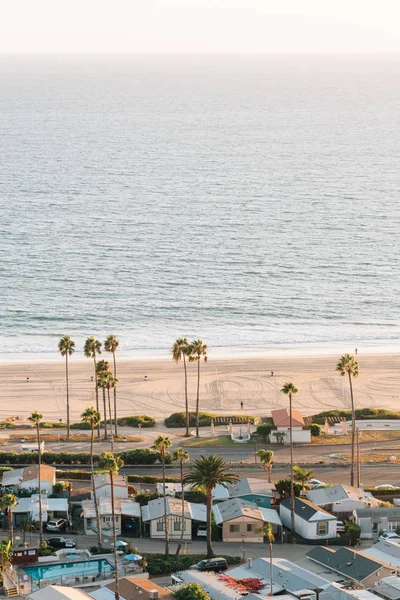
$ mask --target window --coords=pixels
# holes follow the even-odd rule
[[[378,532],[378,528],[379,524],[378,522],[374,522],[372,525],[372,532],[376,533]]]
[[[388,529],[392,531],[396,531],[398,529],[398,525],[399,525],[398,521],[389,521],[388,525]]]
[[[251,532],[252,530],[252,526],[253,528],[252,524],[247,524],[247,532]]]
[[[174,531],[182,531],[183,527],[182,526],[182,521],[180,520],[175,520],[174,523]]]
[[[317,535],[326,535],[328,532],[328,522],[326,521],[322,521],[318,523],[317,524]]]
[[[164,531],[164,520],[162,519],[157,521],[157,531]]]
[[[235,533],[240,532],[240,525],[238,524],[236,525],[230,525],[230,533]]]

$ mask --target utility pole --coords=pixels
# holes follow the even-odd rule
[[[359,439],[360,433],[358,427],[356,430],[356,451],[357,471],[357,487],[360,487],[361,477],[361,465],[360,460],[359,443]]]

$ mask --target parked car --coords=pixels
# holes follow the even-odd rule
[[[394,531],[385,531],[387,532],[383,532],[379,537],[379,541],[393,541],[399,543],[400,543],[400,535],[399,535]]]
[[[337,532],[340,533],[344,533],[345,531],[345,525],[343,521],[338,520],[337,523]]]
[[[46,527],[47,530],[52,531],[60,532],[61,531],[65,531],[66,526],[68,522],[64,519],[54,519],[56,520],[51,520],[47,522]]]
[[[76,546],[75,542],[71,539],[63,538],[65,537],[49,537],[51,538],[46,538],[45,540],[48,544],[54,548],[73,548]]]
[[[196,564],[191,566],[190,569],[202,571],[206,571],[219,572],[227,570],[228,566],[226,559],[219,557],[221,558],[215,558],[208,560],[203,560]]]
[[[207,537],[207,529],[206,525],[199,525],[197,529],[197,536],[200,537]]]
[[[326,485],[325,483],[317,479],[310,479],[307,483],[307,485],[314,489],[318,488],[318,487]]]
[[[374,487],[376,488],[374,489],[388,489],[393,490],[397,489],[396,487],[390,484],[382,484]]]

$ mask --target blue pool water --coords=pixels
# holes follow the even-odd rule
[[[71,563],[63,563],[59,564],[30,567],[23,569],[26,574],[34,581],[44,579],[52,579],[70,576],[95,575],[99,573],[111,573],[116,569],[106,560],[100,559],[98,560],[82,561]]]

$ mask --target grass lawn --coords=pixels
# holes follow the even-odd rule
[[[41,441],[50,442],[66,442],[66,434],[63,430],[63,433],[49,433],[49,434],[41,432]],[[11,435],[8,441],[13,443],[20,442],[22,436],[24,437],[25,443],[33,443],[37,441],[36,435]],[[69,442],[86,442],[90,443],[90,433],[71,433]],[[140,442],[144,441],[144,438],[137,436],[124,436],[128,442]],[[114,437],[114,442],[122,441],[122,436]],[[97,437],[94,438],[94,443],[97,443]],[[101,441],[103,442],[103,432]]]
[[[361,463],[383,463],[396,464],[400,463],[400,452],[398,456],[396,453],[385,454],[383,453],[375,453],[371,452],[373,453],[360,454]],[[351,454],[338,454],[341,458],[351,461]],[[391,461],[390,458],[392,456],[396,456],[398,460]]]
[[[360,444],[365,443],[377,442],[395,440],[400,440],[400,431],[366,431],[362,430],[360,433]],[[329,435],[323,434],[319,437],[312,437],[312,445],[338,445],[351,444],[351,430],[349,429],[348,435]]]
[[[207,438],[203,437],[197,438],[192,437],[190,438],[186,438],[178,445],[186,447],[227,447],[254,446],[253,441],[242,443],[237,443],[233,441],[229,435],[221,435]]]

